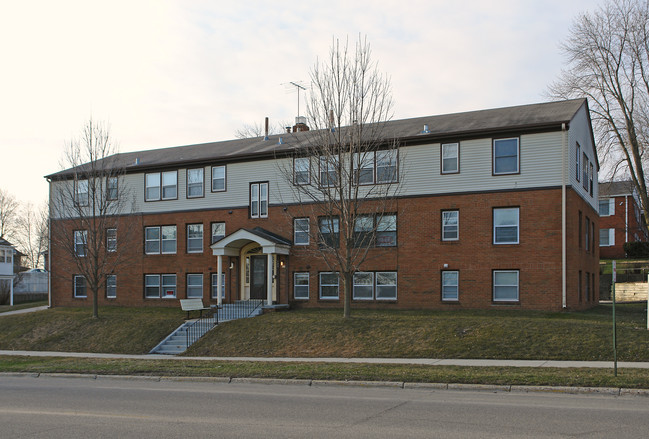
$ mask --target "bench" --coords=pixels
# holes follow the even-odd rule
[[[197,299],[181,299],[180,301],[182,310],[187,312],[187,319],[189,319],[189,315],[190,311],[200,311],[199,318],[202,317],[202,311],[210,311],[210,308],[203,305],[202,299],[195,298]]]

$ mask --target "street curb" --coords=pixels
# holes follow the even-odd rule
[[[226,384],[231,382],[231,377],[196,377],[174,376],[162,376],[159,381],[184,382],[197,382],[220,383],[226,383]]]
[[[395,388],[404,388],[404,382],[376,381],[349,381],[327,380],[313,380],[311,386],[343,386],[366,387],[379,387],[386,388],[384,387]]]
[[[93,374],[70,373],[39,373],[39,377],[64,378],[85,379],[91,379],[95,380],[98,376]]]
[[[129,375],[96,375],[96,379],[101,380],[116,380],[139,381],[154,381],[158,382],[162,380],[160,376],[151,376]]]
[[[477,391],[500,392],[511,392],[511,386],[507,385],[499,385],[477,384],[468,384],[452,383],[448,383],[448,390],[464,390]]]
[[[534,386],[514,385],[510,387],[512,392],[529,393],[535,392],[556,393],[579,394],[604,394],[616,396],[620,395],[622,388],[596,387],[587,387],[553,386]]]
[[[234,384],[265,384],[272,385],[270,384],[287,385],[304,385],[309,386],[312,384],[312,380],[304,379],[286,379],[264,378],[253,378],[237,377],[233,377],[230,382]]]

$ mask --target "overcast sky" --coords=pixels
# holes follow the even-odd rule
[[[65,142],[77,136],[89,117],[108,122],[121,152],[232,139],[236,130],[246,124],[262,124],[266,115],[274,123],[294,120],[297,112],[297,94],[286,89],[287,81],[309,81],[309,70],[318,57],[326,56],[333,38],[356,40],[359,33],[367,36],[380,69],[392,78],[395,119],[541,102],[548,84],[556,79],[564,62],[559,47],[576,15],[596,6],[594,0],[457,0],[396,1],[374,0],[283,1],[165,0],[57,1],[0,0],[0,55],[0,187],[22,200],[38,204],[47,199],[47,185],[43,176],[59,170]]]

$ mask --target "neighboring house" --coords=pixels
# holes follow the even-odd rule
[[[14,269],[14,255],[15,249],[13,245],[4,239],[0,237],[0,292],[4,293],[8,292],[10,296],[10,305],[13,305],[13,291]]]
[[[398,177],[401,188],[387,227],[355,277],[352,306],[385,309],[503,308],[552,310],[588,308],[598,302],[599,251],[595,237],[600,227],[597,209],[599,169],[586,99],[580,99],[392,121],[386,127],[386,144],[395,139],[400,143]],[[269,302],[300,307],[342,307],[342,284],[314,252],[318,245],[303,230],[320,226],[319,217],[296,217],[294,192],[278,168],[289,165],[298,174],[307,166],[318,166],[317,157],[297,167],[289,156],[300,140],[314,132],[295,133],[119,154],[113,161],[126,170],[122,183],[132,189],[136,202],[136,215],[129,219],[137,235],[132,246],[120,246],[119,232],[115,238],[117,251],[129,251],[132,264],[112,277],[101,303],[131,306],[178,306],[178,299],[197,296],[207,304],[259,298]],[[61,248],[51,246],[52,306],[90,305],[92,296],[86,293],[84,281]],[[47,176],[53,194],[74,177],[75,168]],[[51,227],[70,227],[55,215]],[[374,184],[379,184],[376,162],[371,172]],[[336,233],[320,228],[331,240],[338,237]],[[69,230],[70,240],[84,232]]]
[[[640,201],[637,191],[631,181],[614,181],[599,184],[599,201],[600,231],[599,236],[600,258],[605,259],[625,258],[626,254],[623,247],[626,242],[648,241],[643,227],[641,227],[643,219]]]

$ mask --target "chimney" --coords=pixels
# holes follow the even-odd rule
[[[269,140],[269,118],[267,117],[265,117],[265,133],[264,140]]]
[[[292,131],[295,132],[305,131],[309,131],[309,127],[306,124],[306,117],[302,116],[297,116],[295,120],[295,124],[292,128]]]

